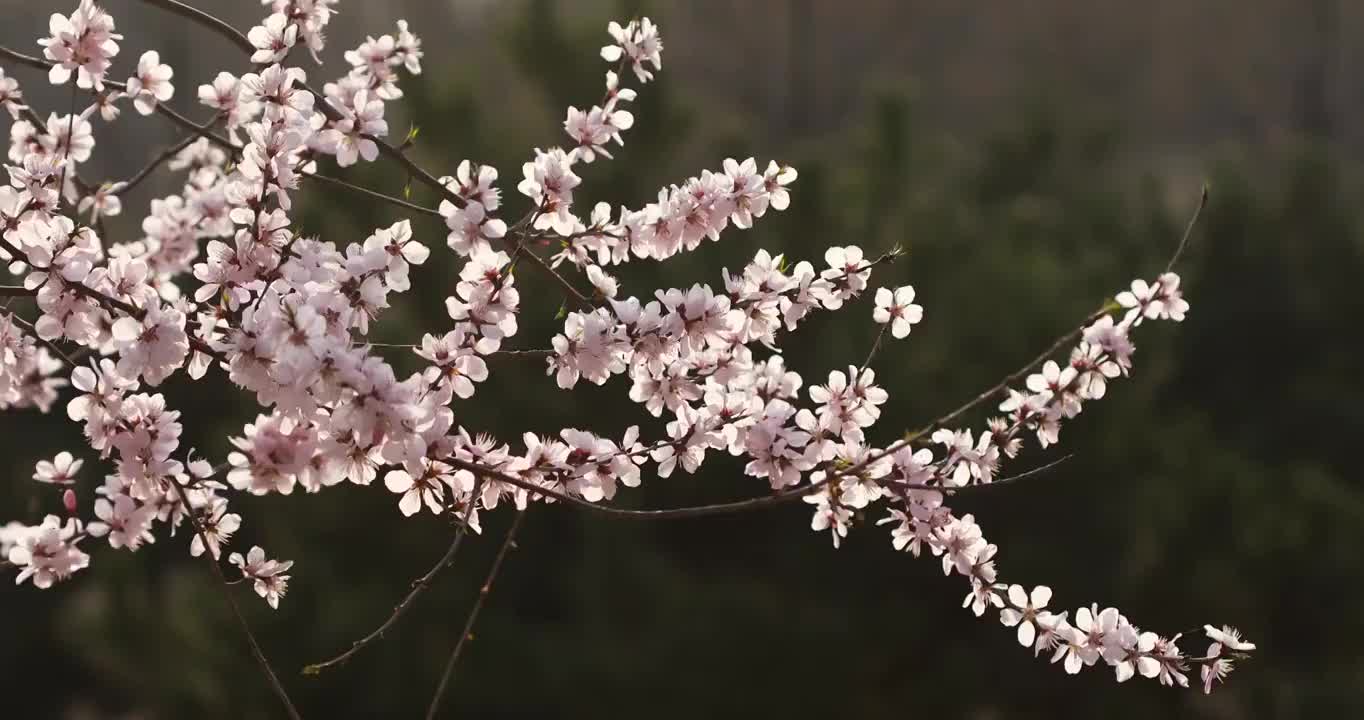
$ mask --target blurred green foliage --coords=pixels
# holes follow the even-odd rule
[[[942,577],[935,562],[895,553],[870,516],[838,553],[808,527],[807,509],[650,525],[611,521],[557,507],[534,507],[457,673],[445,714],[472,717],[1320,717],[1364,714],[1364,613],[1359,613],[1364,497],[1350,455],[1364,422],[1357,334],[1364,316],[1359,171],[1308,142],[1283,157],[1205,157],[1213,196],[1181,270],[1193,309],[1184,325],[1150,324],[1138,332],[1134,374],[1064,429],[1062,450],[1076,456],[1048,475],[959,499],[1000,546],[1001,579],[1053,585],[1061,605],[1114,604],[1141,626],[1167,633],[1221,621],[1237,623],[1262,649],[1212,698],[1137,681],[1118,688],[1102,669],[1071,678],[1016,646],[1011,632],[960,609],[963,583]],[[917,128],[914,96],[892,87],[871,98],[861,126],[834,137],[803,137],[737,117],[702,116],[662,75],[642,92],[620,159],[587,166],[580,208],[602,199],[639,206],[661,186],[735,155],[777,156],[801,169],[791,209],[663,266],[639,262],[622,272],[626,292],[720,280],[719,267],[739,267],[758,247],[815,260],[829,244],[859,244],[872,255],[901,243],[909,255],[872,278],[879,285],[915,284],[928,316],[908,341],[887,345],[875,365],[892,397],[875,437],[887,438],[945,411],[1013,369],[1131,280],[1160,272],[1197,197],[1135,172],[1121,132],[1076,120],[1055,103],[1023,103],[1005,129],[978,143]],[[342,486],[319,495],[235,499],[247,523],[235,542],[298,561],[292,588],[276,613],[238,587],[257,632],[307,717],[407,717],[423,709],[509,518],[501,511],[389,636],[341,668],[310,679],[296,673],[368,632],[444,549],[451,531],[429,517],[404,522],[387,490]],[[86,710],[159,718],[280,717],[210,576],[176,536],[131,555],[89,543],[94,569],[53,591],[0,588],[6,626],[0,641],[5,717],[83,717]],[[431,70],[408,84],[407,113],[421,125],[416,152],[425,167],[449,170],[464,156],[499,167],[509,218],[520,214],[514,187],[529,147],[557,143],[562,107],[596,97],[601,69],[590,61],[599,35],[564,26],[535,2],[504,38],[526,76],[513,107],[470,72]],[[505,359],[473,400],[456,405],[459,423],[506,438],[572,425],[610,432],[636,422],[655,437],[661,428],[627,399],[621,381],[562,394],[537,362]],[[3,515],[34,521],[57,503],[28,482],[32,460],[73,444],[77,432],[60,413],[3,417]],[[866,302],[849,312],[817,317],[786,343],[787,361],[811,382],[865,355],[875,331]],[[215,376],[207,385],[171,384],[167,395],[185,413],[187,439],[213,458],[251,416],[251,402]],[[379,325],[377,340],[402,341],[448,326],[441,300],[453,290],[457,264],[440,250]],[[700,474],[653,481],[620,496],[625,505],[663,507],[762,494],[731,459],[712,454]],[[358,197],[327,195],[296,216],[303,229],[344,244],[397,219],[395,210]],[[521,345],[542,343],[555,329],[556,291],[530,274],[524,277]],[[379,163],[347,174],[398,195],[406,178]],[[437,221],[413,219],[420,238],[439,249],[445,232]],[[1016,470],[1057,457],[1031,448]],[[416,369],[416,359],[393,353],[400,371]],[[435,204],[421,187],[413,200]]]

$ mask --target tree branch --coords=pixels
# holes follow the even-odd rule
[[[510,550],[516,547],[515,538],[525,515],[525,511],[518,511],[516,514],[484,582],[480,587],[479,594],[468,616],[460,636],[448,660],[441,678],[432,699],[426,716],[427,720],[434,720],[458,660],[467,642],[473,640],[473,628],[484,604],[488,597],[505,558]]]
[[[1193,214],[1186,224],[1183,234],[1175,252],[1166,265],[1165,272],[1170,272],[1182,257],[1187,247],[1193,231],[1202,212],[1208,202],[1209,192],[1209,185],[1205,182],[1201,189],[1199,202]]]
[[[479,475],[476,479],[474,488],[452,542],[444,555],[423,575],[413,582],[410,591],[398,604],[388,618],[378,627],[360,640],[354,642],[351,648],[328,660],[306,666],[302,670],[303,675],[308,676],[320,674],[324,670],[344,663],[367,646],[380,639],[411,607],[413,602],[429,585],[442,570],[452,565],[468,531],[470,518],[484,481],[483,476]]]
[[[272,688],[283,704],[291,720],[301,720],[301,716],[282,685],[249,626],[232,593],[229,582],[222,571],[219,562],[212,551],[213,546],[210,542],[184,490],[173,478],[169,483],[174,488],[205,550],[204,555],[214,574],[222,585],[222,592],[248,641],[252,653]]]
[[[1088,316],[1079,327],[1060,337],[1045,350],[1021,368],[957,408],[914,431],[909,432],[898,441],[880,452],[871,454],[851,470],[856,471],[893,453],[937,429],[948,425],[967,412],[1006,390],[1008,386],[1016,383],[1068,344],[1074,342],[1090,324],[1118,307],[1110,301]],[[1202,189],[1199,203],[1187,224],[1180,242],[1166,266],[1165,272],[1169,272],[1182,255],[1192,232],[1208,199],[1208,187],[1205,183]]]
[[[578,508],[613,518],[635,520],[677,520],[733,514],[784,504],[818,492],[834,480],[852,475],[861,468],[828,471],[824,479],[807,485],[775,492],[770,495],[734,501],[676,508],[641,510],[617,508],[588,501],[482,465],[451,457],[442,461],[455,467],[471,471],[478,477],[485,477],[527,490],[532,495],[544,496]],[[992,486],[1007,481],[1011,482],[1034,476],[1053,468],[1070,457],[1067,456],[1046,465],[986,484],[977,484],[958,487],[948,487],[924,485],[898,485],[906,490],[934,490],[950,496]]]
[[[198,134],[194,133],[186,136],[179,141],[165,148],[145,166],[127,180],[122,187],[112,193],[121,196],[131,191],[145,180],[160,166],[178,154],[198,139]],[[205,129],[216,122],[216,116],[206,124]]]
[[[390,196],[343,180],[318,173],[304,175],[305,178],[319,181],[349,190],[417,213],[435,217],[442,217],[438,211],[427,208],[396,197]]]
[[[253,54],[256,49],[245,35],[226,22],[208,13],[175,0],[141,0],[146,4],[151,5],[175,14],[212,30],[230,41],[240,49],[249,54]]]

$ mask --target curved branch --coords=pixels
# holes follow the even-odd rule
[[[1175,252],[1166,265],[1165,272],[1170,272],[1182,257],[1187,247],[1193,231],[1203,210],[1208,202],[1209,192],[1209,185],[1205,182],[1201,189],[1199,202],[1193,214],[1187,222],[1179,244]]]
[[[470,518],[484,481],[483,476],[478,476],[472,493],[452,542],[444,555],[423,575],[413,582],[410,591],[398,604],[388,618],[378,627],[360,640],[354,642],[351,648],[328,660],[306,666],[301,671],[304,676],[316,675],[327,669],[344,663],[367,646],[381,638],[411,607],[413,602],[429,585],[442,570],[452,565],[468,531]]]
[[[192,134],[165,148],[145,166],[124,182],[123,186],[113,192],[114,195],[121,196],[131,191],[145,180],[158,168],[164,163],[174,157],[198,139],[197,134]],[[214,122],[210,121],[210,125]]]
[[[185,4],[176,0],[141,0],[145,3],[178,15],[193,22],[200,24],[226,38],[240,49],[251,55],[255,52],[256,48],[245,35],[226,22],[206,12]]]

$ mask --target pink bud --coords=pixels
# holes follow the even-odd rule
[[[63,493],[62,499],[63,505],[68,513],[69,514],[75,514],[77,509],[77,498],[74,490],[68,488]]]

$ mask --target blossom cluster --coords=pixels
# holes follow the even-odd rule
[[[994,483],[1031,436],[1043,448],[1059,442],[1060,428],[1132,369],[1133,331],[1146,320],[1182,320],[1188,307],[1174,272],[1134,284],[1115,298],[1121,317],[1101,312],[1080,332],[1068,358],[1049,360],[1004,395],[996,416],[980,429],[945,426],[880,444],[871,437],[889,399],[868,359],[810,379],[786,367],[780,342],[813,312],[837,312],[872,294],[872,320],[894,339],[904,339],[926,317],[912,286],[872,288],[872,271],[898,257],[898,248],[874,257],[855,245],[828,248],[818,263],[764,251],[717,282],[628,294],[606,268],[634,260],[667,260],[787,208],[797,171],[784,163],[734,159],[659,191],[656,201],[636,210],[599,203],[584,215],[573,203],[581,166],[606,158],[636,121],[626,106],[638,96],[620,77],[627,67],[641,85],[661,69],[662,39],[648,18],[609,25],[604,99],[585,110],[567,109],[565,146],[533,151],[515,189],[530,202],[523,218],[506,223],[497,168],[468,159],[451,176],[429,177],[450,249],[463,265],[445,306],[448,322],[409,346],[425,366],[404,377],[368,342],[371,327],[411,286],[411,271],[431,256],[425,233],[406,218],[357,238],[324,239],[302,234],[291,216],[296,196],[322,180],[325,168],[406,155],[387,143],[386,103],[402,98],[401,73],[419,74],[424,51],[406,23],[343,54],[350,69],[315,92],[290,52],[302,44],[316,60],[335,2],[266,0],[271,14],[248,32],[250,72],[221,72],[194,95],[213,115],[166,163],[185,177],[180,192],[151,201],[137,238],[106,238],[98,217],[118,214],[140,177],[94,187],[79,175],[94,149],[93,122],[110,122],[127,101],[142,115],[163,114],[175,96],[174,72],[149,49],[125,83],[109,78],[119,47],[112,17],[90,0],[68,15],[54,15],[43,46],[51,84],[72,83],[95,98],[80,114],[37,117],[14,79],[0,74],[0,99],[12,116],[7,186],[0,187],[0,256],[32,302],[35,318],[0,309],[0,409],[52,409],[69,383],[66,414],[83,429],[84,449],[37,462],[34,480],[60,490],[65,514],[0,529],[0,553],[18,570],[16,580],[46,588],[89,566],[82,543],[135,551],[188,525],[189,554],[220,562],[244,520],[231,506],[235,496],[314,493],[344,483],[369,486],[379,477],[398,513],[449,516],[478,532],[481,513],[503,505],[604,503],[649,478],[696,472],[712,451],[742,459],[744,474],[812,505],[811,528],[829,534],[834,545],[875,508],[897,549],[934,556],[971,586],[964,604],[979,616],[992,607],[1025,644],[1072,672],[1103,661],[1121,681],[1139,675],[1182,686],[1196,663],[1207,688],[1253,647],[1230,630],[1207,629],[1213,645],[1203,657],[1189,657],[1171,637],[1140,630],[1113,607],[1051,613],[1049,588],[1006,584],[997,578],[996,551],[972,516],[953,513],[949,499],[964,487]],[[572,306],[543,352],[546,372],[560,390],[624,375],[627,396],[665,424],[663,436],[646,441],[636,426],[610,437],[575,427],[506,442],[457,423],[456,408],[478,391],[518,334],[524,263],[563,287]],[[156,389],[180,374],[197,382],[214,373],[255,398],[260,412],[221,445],[224,461],[215,465],[180,445],[184,419]],[[272,608],[285,596],[294,565],[253,546],[226,559]],[[85,462],[102,467],[102,481],[83,476]],[[558,244],[552,257],[536,254],[545,239]]]

